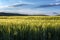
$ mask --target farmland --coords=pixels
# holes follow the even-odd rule
[[[0,40],[60,40],[60,17],[58,16],[0,16]]]

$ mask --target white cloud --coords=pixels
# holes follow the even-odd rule
[[[54,11],[43,11],[39,10],[27,9],[21,9],[19,10],[0,10],[0,12],[4,12],[11,13],[16,13],[23,14],[34,15],[44,14],[45,15],[57,15],[53,13]],[[59,15],[60,10],[55,11],[57,12]]]
[[[27,2],[21,1],[17,2],[19,3],[15,3],[9,6],[11,6],[21,4],[30,4],[34,5],[34,3]]]
[[[0,9],[9,7],[7,6],[0,6]]]
[[[15,13],[26,14],[31,15],[42,14],[43,12],[38,10],[28,9],[21,9],[19,10],[0,10],[2,12],[6,12]]]
[[[60,3],[50,3],[50,5],[59,5]]]
[[[14,7],[7,5],[3,6],[0,6],[0,9],[4,10],[2,9],[7,9],[10,10],[7,8],[14,8]]]
[[[11,6],[15,5],[22,4],[33,4],[31,5],[35,4],[33,3],[28,2],[20,1],[19,2],[11,4],[12,5],[2,5],[2,3],[0,3],[0,9],[9,8],[14,8]]]

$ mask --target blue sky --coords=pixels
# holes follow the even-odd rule
[[[54,15],[51,13],[55,12],[59,13],[60,9],[60,0],[0,0],[0,11],[7,12],[13,12],[27,14],[25,13],[32,14],[43,14]]]

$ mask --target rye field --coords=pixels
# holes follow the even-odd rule
[[[0,40],[60,40],[60,16],[0,16]]]

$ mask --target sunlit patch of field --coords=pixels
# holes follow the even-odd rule
[[[59,39],[60,35],[60,30],[59,32],[60,28],[60,17],[58,16],[0,16],[0,40],[59,40],[60,38]]]

